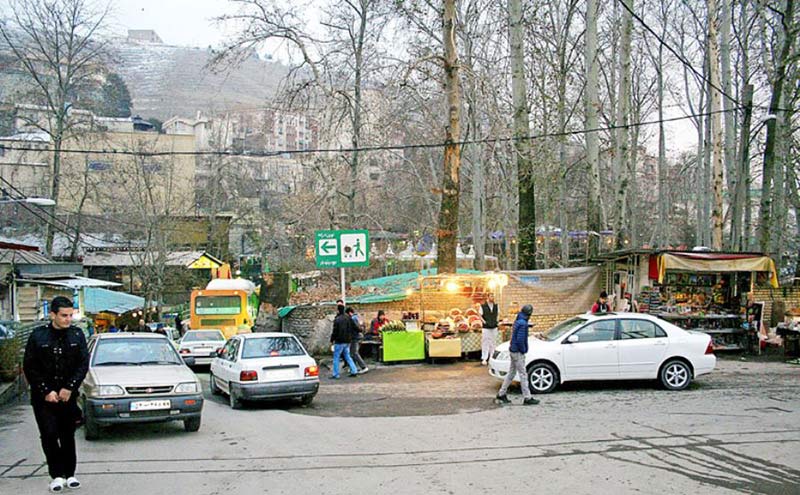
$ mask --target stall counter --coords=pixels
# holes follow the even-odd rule
[[[387,362],[417,360],[425,360],[425,333],[421,331],[400,331],[398,332],[382,332],[383,346],[383,361]]]

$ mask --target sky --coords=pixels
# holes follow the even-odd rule
[[[209,44],[216,45],[224,38],[224,31],[212,20],[223,13],[235,11],[235,3],[228,0],[89,0],[99,10],[111,3],[111,13],[107,27],[108,35],[125,36],[128,29],[154,29],[166,44],[201,47],[206,48]],[[0,0],[0,15],[8,8],[10,0]]]
[[[154,29],[166,44],[202,47],[219,44],[224,36],[224,30],[215,24],[214,18],[226,12],[231,12],[233,4],[225,0],[115,0],[112,5],[113,14],[110,28],[114,34],[125,35],[128,29]]]

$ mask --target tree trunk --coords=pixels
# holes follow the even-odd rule
[[[536,269],[536,220],[535,197],[535,180],[530,155],[530,143],[527,137],[530,133],[527,88],[524,61],[524,38],[521,0],[508,0],[509,18],[509,32],[512,78],[513,124],[517,165],[519,205],[518,239],[519,259],[519,269]]]
[[[597,25],[599,13],[597,0],[587,0],[586,23],[585,59],[586,73],[585,106],[585,129],[590,132],[585,132],[586,146],[586,156],[590,178],[590,189],[588,195],[587,214],[588,231],[601,232],[600,210],[601,192],[599,157],[599,137],[597,133],[599,104],[598,90]],[[599,236],[589,235],[588,244],[588,254],[590,258],[597,255],[599,251]]]
[[[352,139],[353,150],[350,162],[350,174],[348,198],[348,212],[350,228],[357,228],[356,200],[359,181],[359,151],[362,123],[362,95],[363,51],[368,18],[368,5],[363,1],[359,13],[359,29],[355,44],[355,54],[354,81],[353,85],[354,93],[353,107],[351,111],[353,132]]]
[[[53,257],[53,247],[56,227],[54,223],[57,217],[57,206],[59,199],[61,167],[61,158],[66,114],[64,110],[64,104],[62,104],[62,110],[55,115],[56,127],[55,133],[52,133],[53,145],[53,161],[50,193],[50,197],[56,204],[51,207],[50,216],[46,223],[46,231],[44,249],[46,256]]]
[[[742,220],[745,209],[745,200],[748,196],[746,191],[749,187],[749,171],[750,131],[752,112],[753,88],[752,84],[745,84],[743,92],[743,98],[744,112],[739,145],[737,169],[734,178],[734,196],[732,204],[730,245],[733,250],[740,251],[747,249],[746,245],[747,232],[743,230]]]
[[[721,0],[719,33],[721,88],[726,95],[732,95],[732,85],[733,79],[731,65],[731,45],[732,11],[731,4],[732,0]],[[734,181],[738,168],[735,162],[736,139],[735,132],[735,125],[737,114],[734,108],[734,103],[730,98],[723,96],[724,122],[724,168],[726,175],[726,185],[730,195],[735,189]]]
[[[770,236],[772,221],[771,217],[772,209],[772,182],[774,175],[775,151],[777,135],[779,131],[778,120],[782,118],[783,111],[780,107],[787,68],[795,37],[788,30],[793,26],[794,0],[786,0],[783,21],[783,33],[781,46],[772,83],[772,93],[770,102],[769,113],[776,117],[767,121],[767,134],[763,158],[761,198],[760,202],[759,239],[760,250],[765,253],[772,253],[773,247]]]
[[[712,233],[711,246],[714,250],[721,251],[723,247],[723,131],[720,112],[722,95],[719,90],[720,86],[718,37],[717,33],[718,19],[716,0],[708,0],[708,31],[710,95],[710,103],[713,158],[713,184]]]
[[[615,194],[614,228],[617,248],[624,248],[624,239],[627,228],[627,198],[628,188],[630,184],[629,165],[630,130],[628,126],[630,119],[631,63],[632,17],[629,9],[633,10],[633,0],[623,0],[628,7],[622,10],[622,27],[620,39],[620,58],[619,69],[620,73],[616,122],[617,128],[615,134],[615,146],[613,174],[616,187]]]
[[[458,228],[459,196],[460,143],[460,124],[461,100],[459,84],[459,65],[456,43],[456,11],[455,0],[445,0],[443,16],[443,34],[445,85],[448,110],[448,123],[445,128],[444,164],[442,182],[442,198],[439,216],[437,265],[439,274],[456,272],[456,249]]]
[[[669,204],[667,189],[666,141],[665,138],[665,128],[663,120],[664,110],[664,86],[663,63],[663,44],[659,44],[658,50],[656,71],[657,73],[657,107],[659,124],[658,130],[658,212],[659,224],[657,228],[658,233],[657,240],[657,246],[662,249],[670,243]],[[666,25],[666,19],[661,20]]]

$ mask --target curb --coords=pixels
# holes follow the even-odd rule
[[[18,393],[19,387],[18,379],[11,382],[4,382],[0,383],[0,407],[7,405],[13,402],[17,402],[21,395]]]

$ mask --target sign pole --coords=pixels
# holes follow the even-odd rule
[[[340,273],[341,293],[341,297],[342,301],[346,304],[345,293],[345,269],[344,267],[340,267]]]

